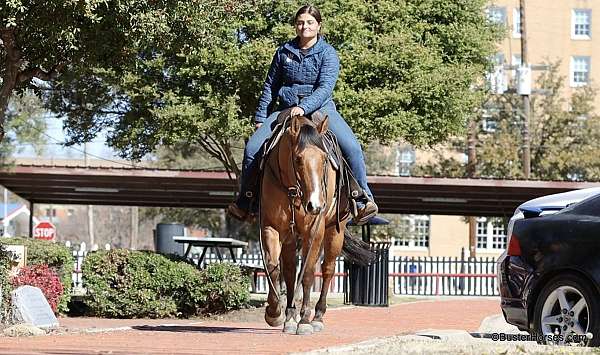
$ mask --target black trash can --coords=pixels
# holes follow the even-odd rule
[[[375,243],[370,243],[370,248],[375,254],[375,259],[369,266],[362,266],[346,263],[346,272],[348,276],[348,285],[346,296],[346,303],[349,304],[365,306],[380,306],[385,307],[389,305],[388,300],[389,276],[389,251],[391,243],[387,242],[377,242]]]
[[[183,224],[167,223],[158,223],[155,232],[155,249],[158,253],[165,254],[175,254],[180,256],[184,256],[184,247],[182,243],[175,242],[173,239],[174,236],[184,236],[184,230],[185,226]]]

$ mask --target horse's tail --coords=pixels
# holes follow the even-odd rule
[[[366,266],[375,260],[376,256],[374,252],[370,250],[370,245],[359,238],[352,235],[347,228],[344,232],[344,238],[342,250],[342,256],[344,256],[344,259],[354,264],[362,266]]]

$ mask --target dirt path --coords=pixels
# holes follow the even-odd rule
[[[305,337],[285,335],[278,329],[269,328],[264,322],[241,322],[206,320],[107,320],[84,318],[63,319],[60,323],[71,331],[95,326],[97,333],[72,333],[24,338],[14,338],[0,337],[0,354],[78,354],[82,353],[103,354],[276,354],[305,351],[359,342],[373,338],[405,334],[428,328],[476,330],[484,317],[500,312],[499,300],[473,299],[451,299],[405,303],[386,308],[359,307],[331,309],[325,317],[326,328],[324,332]],[[121,330],[102,332],[102,328],[117,328]]]

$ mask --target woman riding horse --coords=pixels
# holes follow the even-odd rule
[[[241,190],[236,202],[229,205],[228,213],[239,220],[251,220],[253,189],[250,183],[257,174],[261,153],[261,146],[270,137],[280,110],[291,108],[290,116],[304,116],[308,117],[318,110],[328,117],[329,128],[336,136],[342,153],[358,183],[366,195],[356,201],[358,211],[355,221],[361,225],[377,213],[378,209],[367,183],[365,162],[360,145],[351,129],[337,111],[332,98],[333,89],[339,74],[339,60],[335,49],[327,43],[319,33],[321,26],[321,16],[319,10],[313,6],[305,5],[297,11],[294,20],[297,37],[277,49],[270,67],[255,116],[256,131],[246,144],[242,169]],[[279,99],[279,110],[269,114],[275,106],[276,99]]]
[[[279,141],[272,149],[265,163],[264,176],[261,183],[260,218],[260,241],[264,253],[263,258],[269,284],[268,305],[265,310],[265,321],[270,325],[276,327],[283,324],[283,332],[290,334],[307,335],[324,329],[324,315],[326,311],[328,290],[335,271],[337,257],[343,252],[345,261],[358,265],[366,265],[372,261],[374,256],[368,245],[346,232],[347,217],[338,218],[338,203],[344,211],[347,200],[337,198],[339,194],[336,178],[337,172],[333,168],[324,141],[328,135],[328,118],[316,112],[311,119],[301,116],[289,117],[288,110],[281,113],[289,121],[289,128],[284,131]],[[313,318],[310,308],[310,291],[314,283],[316,265],[322,253],[322,284],[319,300],[315,306],[315,312]],[[297,250],[300,246],[302,251],[301,270],[297,277]],[[280,291],[280,276],[285,280],[286,289],[285,303]],[[296,307],[297,301],[302,301],[298,320]]]

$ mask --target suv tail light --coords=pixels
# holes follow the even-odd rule
[[[509,239],[509,244],[507,250],[507,255],[512,256],[520,256],[521,254],[521,250],[520,243],[516,235],[512,234]]]

